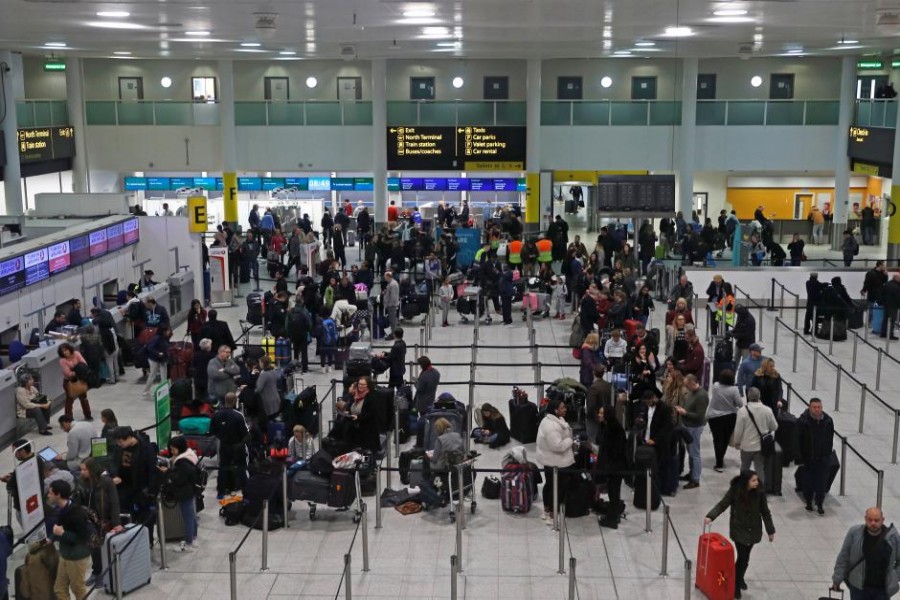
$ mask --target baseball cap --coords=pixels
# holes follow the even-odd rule
[[[749,345],[749,350],[752,351],[762,351],[764,347],[757,343],[756,343]]]

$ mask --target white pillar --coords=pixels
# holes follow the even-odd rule
[[[848,217],[849,191],[850,180],[848,152],[849,130],[852,120],[855,104],[856,79],[857,73],[856,65],[857,57],[853,56],[844,56],[842,60],[839,114],[838,125],[836,129],[835,152],[834,202],[832,208],[833,221],[832,230],[832,249],[838,249],[842,243],[843,239],[842,232],[846,229]]]
[[[540,172],[541,121],[540,123],[541,107],[542,63],[540,59],[528,59],[527,64],[526,93],[526,170],[531,173]]]
[[[386,88],[386,59],[376,58],[371,61],[373,133],[373,184],[374,218],[376,224],[383,224],[387,222],[387,191],[386,187],[387,151],[387,134],[386,115],[387,111]]]
[[[0,82],[6,102],[5,107],[0,107],[0,128],[4,133],[3,137],[7,164],[3,169],[5,200],[5,211],[7,215],[21,215],[24,211],[23,206],[21,172],[19,157],[16,105],[15,100],[24,99],[24,82],[21,55],[7,50],[0,50]]]
[[[236,172],[236,139],[234,98],[235,100],[233,60],[220,60],[218,66],[220,88],[219,109],[222,145],[222,172]]]
[[[681,124],[678,130],[678,210],[683,212],[685,219],[689,221],[693,205],[693,197],[696,133],[696,97],[698,70],[698,61],[696,57],[683,59],[682,65]]]
[[[87,148],[83,79],[83,63],[81,58],[69,56],[66,60],[66,89],[69,124],[75,129],[75,156],[73,160],[72,177],[73,193],[86,193],[90,192],[89,169],[89,162]]]

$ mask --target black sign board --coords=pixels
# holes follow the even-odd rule
[[[457,170],[462,168],[462,163],[457,161],[455,127],[412,127],[400,126],[388,128],[387,143],[387,170]]]
[[[850,158],[872,164],[892,166],[895,138],[895,129],[853,126],[849,130],[848,154]]]
[[[466,170],[524,170],[526,154],[526,127],[478,126],[462,126],[457,128],[457,154]]]
[[[74,128],[70,126],[54,127],[19,129],[17,133],[18,137],[19,157],[21,163],[43,162],[58,159],[72,158],[75,154],[74,137]]]
[[[636,213],[646,214],[651,213],[663,216],[671,215],[675,210],[675,180],[674,175],[622,175],[620,176],[602,176],[598,182],[598,211],[617,214]]]

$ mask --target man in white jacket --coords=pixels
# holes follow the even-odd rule
[[[741,462],[741,470],[749,469],[752,462],[755,471],[761,480],[765,480],[764,465],[764,458],[761,451],[761,435],[776,431],[778,427],[777,421],[771,409],[760,402],[760,391],[753,386],[747,389],[747,404],[738,411],[735,427],[732,438],[732,446],[740,450]]]

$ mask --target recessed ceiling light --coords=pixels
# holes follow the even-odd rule
[[[435,45],[438,47],[453,48],[457,48],[461,46],[461,43],[457,41],[453,41],[451,42],[439,42]]]
[[[612,78],[608,76],[605,76],[601,78],[600,83],[601,87],[606,88],[607,88],[611,87],[613,82]]]
[[[854,50],[861,49],[864,47],[861,45],[852,45],[846,44],[848,45],[841,45],[830,48],[828,49],[833,50]]]
[[[67,47],[67,43],[63,42],[47,42],[43,45],[46,47],[63,48]]]
[[[111,18],[126,18],[130,16],[130,13],[125,11],[101,11],[96,13],[98,17]]]
[[[762,84],[762,79],[761,77],[757,75],[758,76],[753,76],[750,81],[752,87],[757,88],[761,86]]]
[[[202,37],[209,36],[210,32],[209,31],[201,30],[195,30],[193,31],[187,31],[186,30],[185,35],[193,37]]]
[[[260,47],[262,43],[256,42],[244,42],[240,44],[242,47],[253,48]]]
[[[464,79],[461,77],[457,76],[453,78],[452,82],[452,86],[457,89],[458,89],[462,88],[464,84]]]
[[[670,26],[665,29],[663,35],[670,37],[685,37],[693,35],[693,31],[690,27],[680,26]]]
[[[136,23],[115,21],[94,21],[86,23],[88,26],[98,28],[128,30],[136,30],[147,29],[148,27],[144,25]]]
[[[311,76],[306,79],[306,86],[311,89],[315,88],[317,86],[318,82],[316,78],[317,77]]]
[[[633,44],[637,47],[652,47],[656,45],[656,43],[651,41],[638,41]]]
[[[449,35],[449,29],[446,27],[424,27],[422,31],[424,35],[433,36]]]
[[[714,23],[728,24],[739,23],[751,23],[756,21],[752,17],[730,16],[726,16],[724,17],[713,17],[706,20],[707,22]]]
[[[725,17],[742,16],[747,15],[748,11],[740,9],[722,9],[724,10],[719,10],[712,13],[716,16]]]
[[[847,45],[854,45],[859,44],[859,40],[854,40],[850,39],[852,40],[842,40],[838,41],[838,44]]]
[[[789,54],[802,54],[804,49],[800,48],[796,48],[787,50],[788,55]]]
[[[401,14],[406,18],[427,18],[434,17],[436,13],[432,10],[424,9],[414,9],[412,10],[405,11]]]
[[[132,52],[128,51],[114,51],[113,53],[114,55],[127,56],[132,54]]]
[[[292,56],[297,54],[297,52],[295,51],[288,50],[284,50],[279,52],[280,55],[285,56]]]
[[[439,19],[432,17],[414,17],[412,18],[404,18],[396,20],[396,24],[405,25],[430,25],[440,23]]]

